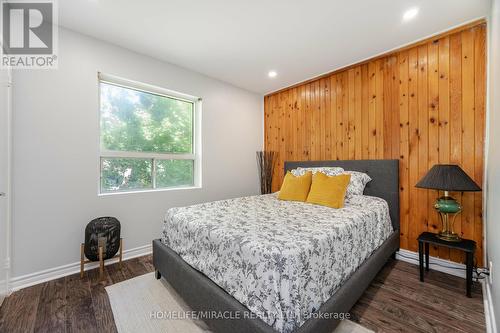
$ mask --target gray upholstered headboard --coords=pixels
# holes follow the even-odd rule
[[[323,167],[328,166],[337,167],[341,167],[347,170],[365,172],[373,179],[367,185],[364,192],[365,195],[375,196],[385,199],[388,203],[392,222],[394,230],[400,230],[399,186],[399,160],[335,160],[331,161],[292,161],[284,163],[285,172],[300,167]]]

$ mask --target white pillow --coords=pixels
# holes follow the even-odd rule
[[[350,174],[351,176],[350,182],[347,188],[346,197],[350,197],[354,195],[363,195],[364,190],[368,182],[369,182],[373,179],[367,174],[362,172],[352,171],[345,171],[342,173],[346,174]]]
[[[306,172],[310,171],[314,174],[317,172],[321,172],[328,176],[332,176],[342,174],[344,171],[344,169],[339,167],[311,167],[307,168],[299,167],[296,169],[291,170],[291,173],[295,176],[301,176],[305,174]]]

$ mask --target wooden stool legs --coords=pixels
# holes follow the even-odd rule
[[[123,250],[123,238],[120,238],[120,243],[119,254],[119,258],[120,268],[122,268],[122,264]]]
[[[103,247],[99,246],[98,252],[99,262],[99,276],[100,280],[103,280],[104,272],[104,258]],[[80,278],[84,278],[84,265],[91,262],[90,260],[86,260],[85,258],[84,247],[84,243],[82,243],[81,246],[81,251],[80,274]],[[120,238],[120,241],[119,254],[110,259],[117,258],[120,265],[120,269],[122,268],[123,250],[123,238]]]
[[[103,247],[101,246],[99,246],[99,265],[99,276],[100,280],[102,280],[104,271],[104,262],[103,251]]]
[[[83,278],[84,272],[84,264],[85,260],[84,249],[84,243],[82,243],[81,246],[81,255],[80,272],[80,278]]]

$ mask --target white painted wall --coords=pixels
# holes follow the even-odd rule
[[[14,193],[13,204],[13,277],[19,276],[79,261],[79,244],[84,240],[84,226],[94,217],[106,215],[116,216],[121,222],[126,249],[150,244],[151,240],[160,236],[163,216],[169,207],[259,193],[255,151],[263,149],[263,108],[261,96],[202,75],[62,28],[59,35],[59,70],[15,71],[13,79],[13,131],[14,135],[13,178]],[[97,75],[98,71],[158,86],[203,98],[202,123],[203,189],[126,194],[98,197],[98,98]]]
[[[488,112],[489,120],[487,160],[486,213],[486,230],[487,262],[493,262],[492,273],[493,284],[489,285],[497,324],[500,322],[500,213],[500,103],[500,0],[492,0],[492,10],[489,25],[490,32],[489,45],[489,108]]]
[[[1,69],[0,72],[0,306],[4,298],[8,294],[9,288],[8,282],[9,278],[10,220],[10,199],[11,195],[10,190],[10,160],[11,146],[10,127],[11,105],[11,71],[6,69]]]

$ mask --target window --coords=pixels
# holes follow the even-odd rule
[[[122,192],[169,188],[190,187],[198,185],[197,176],[199,165],[195,135],[197,112],[200,101],[196,98],[145,85],[106,76],[99,74],[100,107],[100,193]]]

